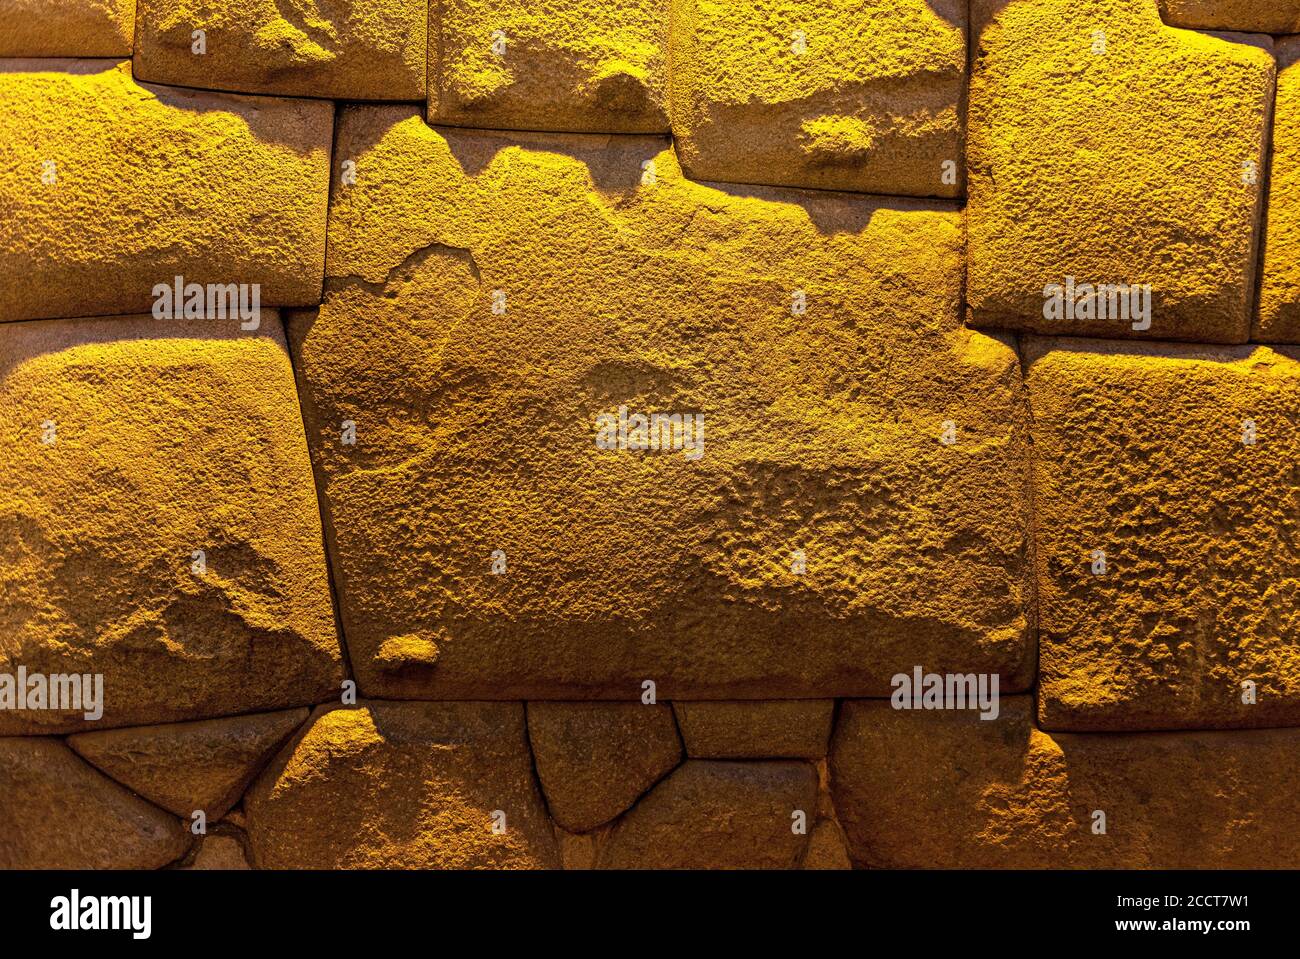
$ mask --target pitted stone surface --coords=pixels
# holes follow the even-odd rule
[[[694,179],[922,196],[960,197],[964,184],[962,103],[966,73],[967,4],[956,0],[761,0],[721,3],[706,0],[672,0],[670,107],[674,136],[687,174]]]
[[[288,745],[254,784],[247,797],[248,832],[255,865],[262,868],[402,868],[407,869],[558,868],[555,837],[532,772],[522,703],[362,703],[356,708],[318,709],[309,728]]]
[[[899,711],[885,701],[846,701],[832,747],[831,778],[836,806],[855,864],[876,868],[1296,868],[1300,863],[1300,839],[1294,795],[1300,776],[1294,757],[1300,745],[1300,729],[1227,732],[1104,734],[1048,734],[1033,728],[1030,696],[1003,697],[999,717],[988,722],[972,711]]]
[[[107,57],[130,56],[134,37],[136,0],[0,0],[0,57]]]
[[[423,100],[425,93],[427,2],[420,0],[298,0],[289,4],[272,0],[139,0],[139,37],[135,60],[136,76],[142,80],[240,92],[366,100]],[[203,53],[197,53],[195,31],[202,31]]]
[[[1153,0],[975,0],[972,17],[976,46],[970,94],[969,139],[969,318],[974,326],[1064,335],[1241,343],[1250,337],[1267,138],[1273,95],[1274,58],[1251,37],[1222,38],[1166,27]],[[1150,287],[1150,311],[1142,309],[1141,296]],[[1117,288],[1095,300],[1098,285]],[[1053,288],[1073,290],[1068,303]]]
[[[333,619],[318,508],[289,358],[277,315],[266,310],[258,332],[241,332],[238,320],[160,320],[142,316],[0,324],[0,496],[0,674],[102,675],[102,718],[86,722],[84,709],[0,709],[0,733],[57,733],[193,719],[311,704],[338,693],[344,670]]]
[[[1034,666],[1027,638],[1023,400],[1017,358],[1009,344],[959,326],[961,215],[940,203],[773,190],[742,197],[684,180],[663,140],[432,130],[406,108],[361,107],[342,113],[339,153],[357,157],[356,185],[335,188],[326,300],[320,311],[291,320],[315,459],[321,472],[351,660],[366,695],[406,698],[634,698],[653,680],[660,698],[811,697],[851,693],[889,695],[891,675],[915,666],[1001,672],[1005,689],[1025,689]],[[599,449],[596,428],[620,409],[705,417],[703,447],[653,450]],[[354,423],[355,445],[342,442],[344,422]]]
[[[188,283],[259,285],[260,306],[316,304],[320,297],[333,106],[327,102],[262,98],[137,84],[131,77],[130,64],[99,60],[0,60],[0,139],[8,145],[0,161],[0,206],[6,226],[0,234],[0,320],[149,312],[157,301],[156,287],[182,275]]]
[[[1300,349],[1216,348],[1061,339],[1026,344],[1027,378],[1035,425],[1035,493],[1039,577],[1040,719],[1051,730],[1219,728],[1300,724],[1300,553],[1294,531],[1300,511]]]
[[[431,122],[478,128],[627,133],[666,133],[669,128],[666,106],[668,0],[585,0],[540,6],[527,0],[442,0],[430,4],[428,113]]]

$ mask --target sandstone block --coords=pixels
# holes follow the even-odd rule
[[[832,782],[835,804],[856,864],[883,868],[1294,868],[1300,864],[1300,833],[1294,796],[1300,776],[1294,757],[1300,745],[1300,730],[1261,730],[1244,732],[1049,734],[1033,729],[1030,697],[1003,697],[999,718],[989,721],[965,711],[895,711],[886,700],[844,702],[832,747]]]
[[[135,73],[142,80],[240,92],[371,100],[424,100],[428,4],[419,0],[334,0],[328,3],[281,3],[265,0],[138,0],[140,11]],[[194,31],[203,31],[203,53],[195,53]]]
[[[972,18],[978,42],[970,91],[968,235],[970,321],[976,326],[1071,335],[1242,343],[1249,338],[1274,68],[1271,54],[1257,45],[1165,27],[1154,0],[978,0]]]
[[[689,760],[646,796],[613,828],[598,853],[597,868],[723,869],[796,868],[809,839],[792,828],[794,812],[804,811],[811,829],[816,802],[817,778],[812,765],[799,762],[721,762]]]
[[[1300,32],[1300,0],[1159,0],[1161,13],[1165,22],[1173,26],[1206,30],[1237,31],[1283,34]]]
[[[406,868],[558,868],[555,838],[532,772],[522,703],[395,703],[369,702],[356,708],[318,709],[309,728],[288,745],[259,778],[244,800],[254,865],[261,868]]]
[[[159,320],[144,316],[0,324],[0,452],[0,671],[0,675],[102,675],[102,717],[88,724],[85,709],[0,709],[0,733],[52,733],[203,718],[309,704],[336,695],[343,675],[322,543],[320,518],[291,367],[278,317],[268,310],[257,332],[241,332],[237,321]]]
[[[688,755],[697,758],[726,759],[773,758],[822,759],[826,754],[835,704],[833,700],[790,700],[786,701],[743,701],[677,702],[674,707]]]
[[[107,57],[130,56],[135,28],[135,0],[0,0],[0,57]]]
[[[1300,724],[1300,554],[1294,535],[1300,500],[1296,463],[1300,461],[1300,351],[1261,347],[1213,348],[1071,340],[1031,341],[1026,349],[1035,427],[1041,721],[1047,729],[1082,730],[1213,728]],[[1244,702],[1248,682],[1256,702]]]
[[[264,763],[306,719],[309,710],[301,709],[209,720],[82,733],[69,737],[68,744],[88,762],[148,800],[189,821],[193,811],[202,810],[210,823],[222,818],[238,800]]]
[[[672,0],[670,107],[674,136],[687,174],[694,179],[955,198],[963,193],[963,147],[961,107],[966,75],[967,7],[958,0],[783,1],[774,5],[752,0],[722,4],[701,0]]]
[[[1300,36],[1280,41],[1277,47],[1279,71],[1273,129],[1273,150],[1270,169],[1269,201],[1259,309],[1253,339],[1266,342],[1300,342]]]
[[[665,83],[668,30],[667,0],[587,0],[542,8],[525,0],[447,0],[429,5],[429,121],[459,126],[507,129],[626,133],[660,133],[668,131]]]
[[[128,790],[99,773],[57,740],[45,738],[0,739],[0,869],[155,869],[181,857],[188,844],[188,835],[180,821],[131,794]]]
[[[261,306],[315,304],[320,296],[333,105],[328,102],[239,97],[227,94],[140,85],[131,80],[130,64],[96,60],[0,60],[0,139],[8,145],[0,167],[0,208],[5,210],[5,229],[0,236],[0,320],[132,313],[154,309],[157,284],[170,284],[178,274],[197,284],[259,284]]]
[[[891,675],[917,665],[1002,673],[1003,689],[1026,688],[1034,670],[1025,614],[1025,418],[1017,355],[1007,343],[960,327],[961,214],[944,203],[762,188],[744,197],[685,180],[663,139],[433,130],[408,108],[360,107],[341,114],[339,155],[356,157],[357,183],[337,189],[331,212],[328,291],[322,308],[291,320],[313,446],[322,477],[351,659],[365,694],[387,698],[639,699],[649,679],[661,700],[889,695]],[[656,450],[617,440],[615,421],[653,413],[680,417]]]
[[[554,822],[572,832],[585,832],[611,820],[631,806],[650,787],[678,764],[683,749],[669,705],[645,705],[635,701],[626,703],[580,703],[534,702],[527,706],[528,729],[538,775]]]

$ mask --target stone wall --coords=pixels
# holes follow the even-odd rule
[[[1300,867],[1300,3],[1295,0],[584,0],[546,7],[515,0],[0,0],[0,868],[589,868]]]

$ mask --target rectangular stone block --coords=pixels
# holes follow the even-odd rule
[[[259,285],[261,306],[315,304],[320,298],[333,107],[329,102],[260,98],[142,85],[132,81],[129,62],[94,60],[0,60],[0,140],[6,143],[5,174],[0,177],[0,208],[5,210],[5,228],[0,234],[0,321],[150,311],[157,301],[156,287],[182,275],[186,282]]]
[[[1300,817],[1294,798],[1300,786],[1300,729],[1181,733],[1048,734],[1033,728],[1031,697],[1004,697],[997,720],[981,720],[977,713],[952,711],[896,711],[885,701],[844,702],[831,753],[831,785],[835,804],[855,864],[874,868],[1191,869],[1300,867]]]
[[[1273,126],[1273,150],[1270,165],[1268,213],[1259,309],[1253,337],[1256,341],[1300,343],[1300,37],[1289,37],[1277,43],[1278,68],[1277,93]]]
[[[157,320],[150,315],[0,324],[0,567],[0,735],[52,734],[239,714],[315,703],[339,694],[343,671],[331,604],[320,517],[288,353],[278,315],[266,310],[257,331],[241,331],[237,321]]]
[[[369,100],[421,100],[425,99],[426,41],[429,0],[332,0],[328,3],[279,3],[274,0],[139,0],[139,28],[134,70],[140,80],[238,92]]]
[[[685,180],[665,139],[431,130],[410,108],[355,107],[341,113],[338,155],[357,158],[355,184],[335,183],[325,304],[291,321],[315,459],[321,473],[351,661],[366,695],[387,698],[639,699],[648,680],[661,700],[889,695],[893,674],[925,668],[1001,673],[1003,689],[1025,689],[1034,673],[1027,618],[1025,411],[1017,355],[1008,343],[961,328],[961,213],[949,204],[764,188],[738,195]],[[653,449],[647,424],[660,413]]]
[[[1206,30],[1242,31],[1275,34],[1300,33],[1300,0],[1159,0],[1161,13],[1166,23],[1174,26]]]
[[[1040,665],[1040,719],[1045,729],[1098,730],[1258,727],[1300,724],[1300,553],[1294,533],[1300,510],[1300,350],[1031,339],[1025,349],[1034,426]]]
[[[674,136],[686,174],[694,179],[957,198],[964,189],[962,103],[966,78],[967,5],[959,0],[791,0],[774,6],[754,0],[721,4],[702,0],[672,0],[670,110]]]
[[[118,57],[131,55],[135,26],[135,0],[0,0],[0,58],[35,57]]]
[[[1251,327],[1274,73],[1268,38],[1222,38],[1166,27],[1153,0],[976,0],[971,21],[979,44],[971,81],[969,121],[968,308],[972,326],[1060,335],[1229,343],[1247,342]]]
[[[668,0],[585,0],[541,8],[527,0],[443,0],[429,5],[428,115],[431,122],[477,128],[587,132],[662,133],[669,131],[665,92],[668,36]]]

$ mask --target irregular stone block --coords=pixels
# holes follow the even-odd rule
[[[310,727],[280,753],[244,798],[253,863],[260,868],[401,868],[405,869],[558,868],[555,838],[532,773],[523,703],[395,703],[369,702],[354,708],[317,709]]]
[[[799,762],[721,762],[689,760],[647,795],[613,828],[598,854],[597,869],[723,869],[796,868],[809,838],[794,831],[794,813],[802,811],[811,823],[816,805],[817,778],[813,766]]]
[[[1235,31],[1281,34],[1300,32],[1300,0],[1159,0],[1160,10],[1165,22],[1173,26],[1208,30]]]
[[[644,705],[636,701],[625,703],[598,702],[586,703],[531,702],[527,708],[529,734],[538,774],[554,821],[568,831],[583,833],[611,820],[624,811],[680,761],[682,749],[670,705]]]
[[[307,718],[308,710],[304,709],[230,717],[222,719],[82,733],[69,737],[68,744],[88,762],[148,800],[189,821],[193,811],[202,810],[210,823],[222,818],[239,799],[264,762]]]
[[[819,2],[789,0],[775,6],[752,0],[722,4],[701,0],[672,0],[672,67],[669,86],[673,133],[687,175],[695,179],[956,198],[963,192],[963,145],[961,107],[966,73],[967,5],[959,0],[883,0]]]
[[[1027,640],[1025,414],[1017,357],[1009,344],[960,327],[961,214],[943,203],[757,188],[744,197],[685,180],[663,139],[431,130],[412,109],[361,106],[341,114],[339,156],[356,158],[356,184],[338,188],[331,212],[328,291],[322,308],[291,320],[315,456],[323,479],[350,658],[365,694],[387,698],[639,699],[650,680],[660,700],[890,695],[890,676],[915,667],[1001,673],[1003,689],[1027,689],[1034,668]],[[656,450],[639,450],[635,414],[678,415]],[[631,442],[615,437],[620,408]]]
[[[626,133],[663,133],[668,131],[665,83],[668,30],[667,0],[621,0],[617,4],[592,0],[540,8],[527,0],[443,0],[429,9],[428,115],[431,122],[461,126],[506,129]]]
[[[1274,60],[1261,46],[1169,28],[1160,19],[1155,0],[977,0],[971,17],[979,45],[971,80],[969,128],[968,297],[972,325],[1052,334],[1241,343],[1249,338],[1269,118],[1273,97]]]
[[[99,773],[57,740],[45,738],[0,739],[0,869],[155,869],[181,857],[189,843],[182,822],[132,795],[128,790]]]
[[[140,11],[134,74],[141,80],[240,92],[371,100],[424,100],[428,4],[422,0],[331,0],[327,3],[278,3],[273,0],[138,0]]]
[[[886,700],[844,702],[831,752],[833,798],[856,864],[884,868],[1294,868],[1300,864],[1300,831],[1294,795],[1300,784],[1300,767],[1293,761],[1300,744],[1300,730],[1267,730],[1225,733],[1046,734],[1033,728],[1030,696],[1005,697],[997,720],[984,720],[968,711],[895,711]]]
[[[0,709],[0,733],[51,733],[184,720],[305,705],[337,695],[343,675],[322,543],[320,517],[290,363],[278,317],[268,310],[258,332],[242,332],[237,321],[157,320],[145,315],[0,325],[0,420],[11,426],[0,434],[0,656],[0,676],[102,675],[102,718],[87,724],[85,709]]]
[[[1044,728],[1076,730],[1214,728],[1300,724],[1300,553],[1294,535],[1300,502],[1296,465],[1300,460],[1300,349],[1226,348],[1033,339],[1025,346],[1035,427],[1035,471],[1039,577],[1040,715]],[[1242,702],[1250,690],[1257,702]]]
[[[131,55],[135,26],[135,0],[0,0],[0,57],[114,57]]]
[[[0,139],[7,143],[6,174],[0,177],[0,208],[6,211],[0,242],[0,320],[116,314],[153,310],[158,297],[154,288],[182,276],[190,283],[258,284],[261,306],[315,304],[320,298],[333,105],[328,102],[239,97],[226,94],[138,85],[131,79],[129,62],[58,60],[0,60]]]
[[[822,759],[826,754],[835,704],[833,700],[790,700],[786,701],[744,701],[678,702],[674,706],[688,755],[697,758],[728,759],[766,758],[795,758]]]
[[[1268,342],[1300,342],[1300,36],[1279,41],[1277,48],[1279,71],[1273,129],[1273,150],[1270,168],[1269,201],[1259,309],[1253,339]]]

